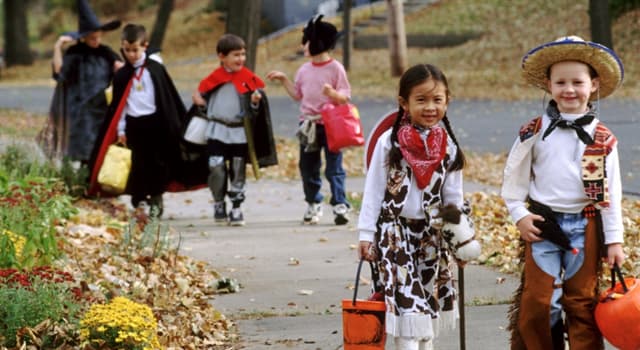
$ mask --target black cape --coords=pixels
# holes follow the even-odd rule
[[[103,122],[108,105],[104,90],[109,86],[114,75],[114,62],[121,59],[112,49],[105,45],[101,45],[96,48],[92,48],[83,43],[79,43],[68,48],[63,57],[63,63],[60,73],[54,73],[53,78],[57,82],[50,107],[49,118],[44,128],[37,136],[37,142],[49,158],[57,158],[68,157],[72,160],[89,161],[92,152],[98,139],[100,128]]]

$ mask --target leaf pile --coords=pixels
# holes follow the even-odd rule
[[[476,233],[476,238],[480,240],[482,247],[481,256],[476,260],[480,263],[498,268],[501,272],[510,273],[515,273],[520,271],[523,262],[520,257],[521,250],[518,230],[512,222],[503,200],[497,193],[474,192],[466,195],[471,204]],[[624,251],[627,257],[622,267],[624,272],[636,276],[640,275],[640,239],[638,233],[640,229],[640,200],[625,198],[622,203],[625,232],[624,237]],[[603,281],[603,285],[608,285]]]
[[[131,227],[129,235],[126,222],[117,220],[126,217],[126,205],[114,201],[103,200],[96,202],[78,201],[79,213],[61,229],[67,239],[64,249],[68,256],[65,268],[70,269],[77,279],[85,281],[92,293],[110,299],[116,296],[126,296],[136,302],[149,305],[158,321],[158,336],[162,345],[167,349],[223,349],[237,337],[233,332],[234,324],[212,306],[211,301],[216,292],[220,276],[205,263],[179,254],[177,249],[161,251],[157,248],[162,238],[161,227],[157,228],[157,240],[146,246],[140,246],[141,227]],[[168,234],[175,242],[177,234],[169,228]]]

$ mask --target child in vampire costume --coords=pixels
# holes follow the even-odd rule
[[[132,151],[132,165],[126,192],[131,195],[131,204],[136,209],[144,200],[150,207],[150,213],[161,217],[163,207],[162,194],[166,191],[174,191],[185,190],[198,184],[185,182],[186,170],[182,157],[182,133],[185,123],[186,111],[182,101],[168,73],[162,64],[151,58],[144,52],[147,47],[146,35],[143,26],[128,24],[123,31],[122,45],[127,64],[117,72],[113,84],[113,101],[110,106],[103,141],[96,155],[91,178],[90,194],[100,194],[100,189],[96,182],[97,176],[108,146],[116,141],[125,142]]]
[[[190,115],[197,109],[209,121],[206,133],[209,174],[208,182],[214,201],[214,221],[221,223],[227,223],[233,226],[244,226],[244,216],[241,210],[241,205],[245,199],[247,160],[251,160],[255,173],[259,168],[278,164],[267,98],[263,90],[264,82],[244,65],[246,58],[245,40],[233,34],[225,34],[217,42],[216,49],[220,65],[199,83],[197,90],[192,95],[194,105],[190,111]],[[227,213],[226,201],[227,197],[233,206]]]

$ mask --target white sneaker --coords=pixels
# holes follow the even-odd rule
[[[323,215],[322,208],[322,204],[320,203],[310,203],[304,215],[303,220],[305,224],[316,224],[319,222],[319,218]]]
[[[349,222],[348,213],[350,209],[346,204],[342,203],[333,206],[334,222],[337,225],[344,225],[348,223]]]

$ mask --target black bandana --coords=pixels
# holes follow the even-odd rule
[[[557,107],[556,101],[551,100],[546,111],[551,120],[550,124],[543,134],[543,141],[556,127],[572,129],[575,130],[578,137],[584,144],[589,145],[593,144],[594,142],[593,138],[583,129],[583,126],[588,125],[594,120],[596,113],[594,109],[590,107],[589,111],[587,113],[573,121],[563,119]]]

